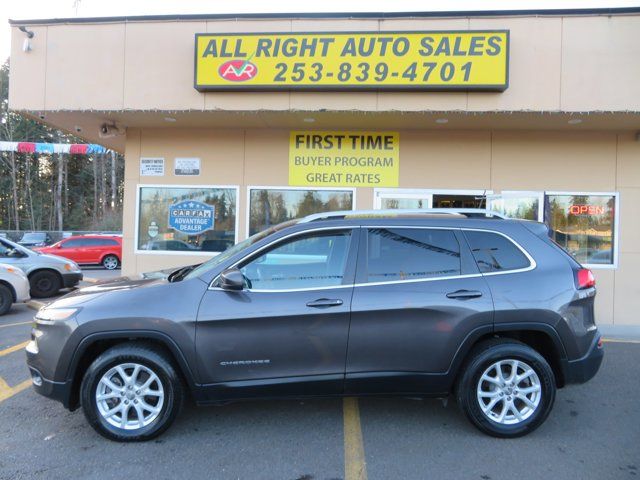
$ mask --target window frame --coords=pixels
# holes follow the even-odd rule
[[[344,225],[342,226],[322,227],[318,228],[301,230],[280,237],[262,246],[222,269],[221,273],[215,276],[209,284],[208,290],[229,292],[221,287],[216,286],[222,272],[231,268],[235,268],[244,263],[249,262],[260,256],[264,250],[270,249],[297,237],[301,237],[318,232],[351,230],[350,242],[348,246],[347,259],[343,281],[344,283],[339,285],[276,290],[254,289],[244,288],[242,292],[263,293],[283,293],[326,290],[342,288],[353,288],[355,280],[357,254],[354,258],[353,250],[358,250],[360,242],[362,227],[358,225]]]
[[[234,233],[235,239],[234,244],[239,242],[239,225],[240,185],[195,185],[191,184],[187,185],[177,184],[136,184],[136,197],[134,230],[134,253],[145,255],[167,255],[190,256],[201,256],[214,257],[222,252],[200,251],[196,250],[190,251],[154,250],[143,250],[139,249],[139,231],[140,209],[140,194],[142,188],[169,188],[174,189],[178,188],[193,189],[202,189],[206,188],[213,189],[231,189],[235,190],[236,200],[236,213]]]
[[[592,269],[610,270],[618,268],[619,256],[619,234],[620,224],[619,220],[620,212],[620,192],[584,191],[543,191],[543,200],[546,201],[546,197],[555,195],[562,196],[605,196],[614,197],[614,220],[613,233],[614,237],[613,242],[613,261],[609,264],[599,264],[581,263],[581,265],[587,268]],[[544,222],[551,228],[546,221]],[[541,208],[544,210],[544,204]]]
[[[356,197],[357,189],[348,187],[317,187],[295,186],[277,186],[251,185],[246,187],[245,230],[245,237],[243,240],[250,236],[251,198],[251,190],[282,190],[305,191],[326,191],[347,192],[352,193],[352,206],[351,211],[356,210]]]

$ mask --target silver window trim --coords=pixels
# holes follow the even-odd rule
[[[356,283],[349,285],[342,285],[275,290],[255,289],[245,289],[244,291],[255,293],[283,293],[326,290],[372,286],[439,281],[480,277],[510,274],[527,272],[536,268],[537,264],[532,256],[516,241],[509,236],[496,230],[468,227],[411,226],[385,225],[373,225],[369,226],[345,226],[325,227],[300,231],[279,238],[244,257],[227,268],[234,268],[248,258],[264,250],[281,241],[298,235],[329,230],[339,230],[365,228],[423,229],[461,231],[477,231],[497,234],[507,239],[521,251],[529,261],[529,266],[524,268],[493,272],[454,275],[448,276],[418,279],[394,280],[378,282]],[[212,285],[220,278],[218,274],[209,284],[208,290],[228,291]]]

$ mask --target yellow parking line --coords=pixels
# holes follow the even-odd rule
[[[0,351],[0,357],[4,356],[9,354],[20,350],[26,347],[29,342],[30,341],[26,341],[24,342],[13,346]]]
[[[343,399],[344,444],[345,466],[345,480],[367,480],[367,475],[363,441],[360,419],[358,402],[357,398],[348,397]]]
[[[29,387],[32,383],[30,379],[24,381],[13,387],[10,387],[0,376],[0,402],[1,402],[19,393]]]
[[[640,340],[629,340],[619,339],[603,338],[602,342],[609,343],[625,343],[636,344],[640,344]]]
[[[33,323],[33,320],[29,320],[31,321],[20,322],[12,323],[8,324],[0,325],[0,328],[2,328],[14,326],[28,324]]]

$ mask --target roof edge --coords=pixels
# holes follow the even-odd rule
[[[635,7],[595,8],[560,9],[495,10],[479,11],[448,11],[426,12],[347,12],[289,13],[194,14],[151,15],[135,16],[83,17],[40,19],[9,20],[9,25],[66,24],[160,21],[216,20],[251,19],[286,19],[293,18],[316,19],[333,18],[381,19],[408,18],[471,17],[511,16],[557,16],[580,15],[611,15],[640,14],[640,6]]]

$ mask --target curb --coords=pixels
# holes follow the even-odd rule
[[[95,284],[100,282],[100,279],[89,277],[83,277],[83,278],[82,282],[86,282],[88,283]]]
[[[26,305],[30,308],[35,310],[39,310],[48,304],[45,304],[47,303],[41,301],[35,300],[27,300]]]

